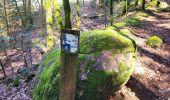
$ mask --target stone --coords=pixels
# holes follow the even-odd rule
[[[123,36],[123,35],[116,31],[111,29],[108,29],[104,30],[96,30],[88,32],[81,33],[80,38],[80,44],[78,62],[78,68],[77,72],[78,74],[77,79],[77,83],[76,100],[104,100],[110,95],[115,92],[116,92],[121,89],[121,87],[125,85],[128,80],[133,72],[134,68],[134,64],[136,57],[136,45],[134,41],[128,37]],[[58,100],[59,92],[59,86],[60,72],[59,74],[60,66],[60,49],[53,49],[45,55],[40,64],[37,77],[37,83],[32,93],[33,100],[52,100],[56,99]]]

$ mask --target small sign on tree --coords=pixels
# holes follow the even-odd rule
[[[77,53],[78,51],[78,34],[74,33],[76,34],[71,34],[67,32],[68,33],[62,33],[62,52],[69,53]],[[75,30],[74,32],[76,32]]]
[[[60,74],[61,78],[60,81],[60,85],[59,100],[75,100],[76,83],[77,73],[77,63],[78,57],[79,41],[79,37],[80,31],[76,30],[63,29],[62,31],[61,29],[61,65]]]

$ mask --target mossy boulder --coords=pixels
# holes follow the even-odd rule
[[[156,47],[160,46],[163,42],[160,38],[156,36],[153,36],[151,37],[146,40],[146,44],[152,47]]]
[[[134,67],[134,63],[136,56],[136,47],[134,43],[131,39],[124,36],[120,34],[116,31],[109,29],[107,30],[97,30],[89,32],[82,33],[80,36],[80,47],[78,61],[78,69],[77,74],[78,72],[77,81],[77,87],[76,100],[104,100],[108,97],[107,96],[119,90],[128,80],[133,71]],[[60,66],[60,49],[54,49],[49,52],[43,59],[39,67],[38,80],[38,81],[33,91],[33,99],[36,100],[58,100],[59,92],[59,82],[60,76],[59,72]]]
[[[169,6],[168,2],[160,2],[160,3],[158,7],[160,11],[165,12],[170,12],[170,4]]]

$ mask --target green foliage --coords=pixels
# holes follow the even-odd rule
[[[13,81],[12,83],[14,87],[18,87],[20,82],[19,81],[19,77],[16,77]]]
[[[151,37],[146,40],[146,44],[152,47],[156,47],[161,45],[163,42],[160,38],[156,36],[153,36]]]

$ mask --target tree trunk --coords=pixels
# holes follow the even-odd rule
[[[23,19],[26,25],[28,24],[27,21],[28,23],[27,18],[27,0],[23,0]]]
[[[80,14],[79,9],[80,11],[80,5],[79,0],[77,0],[76,9],[76,23],[77,29],[80,29]]]
[[[110,24],[112,27],[113,23],[113,0],[110,0]]]
[[[157,8],[160,4],[160,1],[158,0],[157,1],[157,6],[156,4]]]
[[[71,18],[71,8],[70,7],[69,0],[63,0],[63,3],[65,15],[65,28],[72,29]]]
[[[43,30],[44,20],[45,20],[44,17],[44,11],[43,0],[41,0],[40,10],[41,12],[40,13],[41,25],[42,30]]]
[[[6,24],[7,32],[7,34],[9,34],[9,30],[8,19],[6,7],[6,1],[4,0],[3,4],[4,2],[4,12]]]
[[[57,0],[52,0],[53,4],[54,11],[54,15],[56,20],[56,22],[58,29],[59,31],[60,29],[60,32],[63,27],[62,18],[60,8]]]
[[[145,0],[142,0],[142,10],[145,10]]]
[[[138,5],[138,0],[135,0],[135,7],[139,6]]]
[[[31,9],[31,0],[28,0],[28,16],[27,14],[28,20],[28,24],[29,28],[33,27],[33,19]]]
[[[52,25],[53,27],[52,20],[52,11],[51,4],[51,0],[46,0],[45,3],[46,17],[46,23],[47,37],[47,50],[49,50],[53,48],[54,44],[54,39]]]
[[[23,27],[26,28],[26,26],[25,22],[22,17],[22,13],[21,15],[20,10],[19,8],[16,0],[14,0],[15,5],[19,16],[21,20]]]

